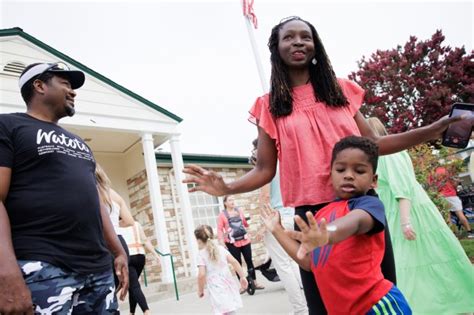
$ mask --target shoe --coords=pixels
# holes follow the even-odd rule
[[[474,232],[470,231],[469,231],[467,235],[467,238],[470,239],[474,239]]]

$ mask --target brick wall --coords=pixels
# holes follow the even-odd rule
[[[174,178],[171,172],[171,167],[158,166],[158,172],[167,230],[170,246],[171,253],[175,258],[175,268],[177,278],[182,278],[188,276],[191,271],[196,266],[191,266],[183,225],[182,216],[179,209],[179,200],[176,190],[172,191],[172,185],[174,185]],[[135,219],[142,224],[145,233],[155,247],[157,246],[156,239],[154,234],[153,215],[151,208],[146,174],[145,169],[128,180],[127,182],[129,193],[131,211]],[[251,217],[249,231],[250,235],[254,235],[261,226],[260,220],[258,216],[258,201],[259,191],[255,191],[250,193],[235,195],[235,204]],[[161,281],[161,265],[155,261],[151,255],[148,255],[145,268],[148,282],[157,282]],[[213,170],[220,173],[226,181],[234,180],[241,177],[249,171],[249,169],[239,168],[210,168]],[[253,241],[252,248],[254,265],[257,266],[265,260],[266,256],[266,252],[262,243]]]

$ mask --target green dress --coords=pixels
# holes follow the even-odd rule
[[[474,311],[474,269],[459,242],[447,225],[436,207],[422,187],[416,180],[412,163],[408,153],[404,151],[396,154],[380,157],[377,172],[379,177],[377,192],[384,205],[394,251],[397,276],[397,285],[409,302],[414,314],[424,314],[428,315],[465,313]],[[410,241],[405,239],[401,228],[398,198],[410,199],[411,203],[410,222],[416,234],[416,240]]]

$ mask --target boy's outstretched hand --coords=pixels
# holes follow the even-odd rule
[[[310,225],[306,224],[304,220],[300,216],[295,216],[295,222],[301,230],[299,231],[285,231],[291,238],[300,242],[300,246],[297,253],[297,257],[302,260],[306,255],[316,248],[323,246],[327,244],[329,240],[329,233],[327,227],[326,221],[323,217],[319,226],[312,213],[308,211],[306,214],[309,224]]]
[[[261,207],[260,214],[263,222],[268,231],[272,232],[279,226],[281,226],[280,217],[279,212],[273,209],[267,204],[266,203],[262,209]]]

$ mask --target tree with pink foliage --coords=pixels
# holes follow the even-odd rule
[[[378,50],[367,59],[364,55],[358,63],[359,71],[350,73],[349,78],[355,81],[366,90],[365,105],[360,109],[365,116],[376,116],[385,124],[390,133],[397,133],[429,124],[448,114],[453,103],[458,102],[474,103],[474,51],[467,53],[464,47],[453,48],[449,46],[443,45],[445,38],[441,30],[437,30],[429,40],[421,41],[412,35],[406,44],[389,50]]]

